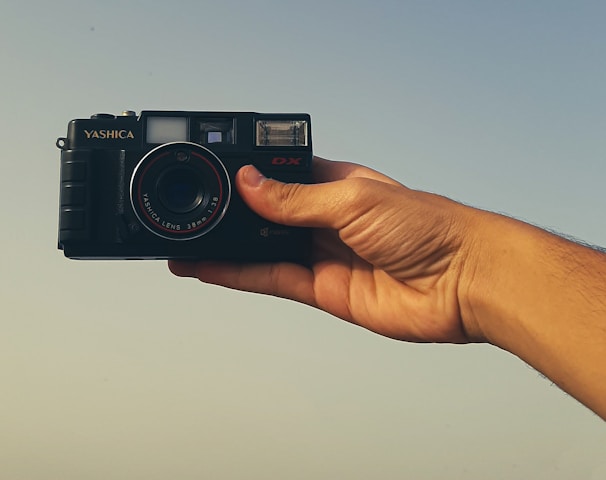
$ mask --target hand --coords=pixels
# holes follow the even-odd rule
[[[606,419],[606,255],[573,243],[525,223],[461,205],[442,197],[412,190],[379,173],[357,165],[314,158],[315,185],[287,184],[264,178],[251,166],[241,168],[235,182],[244,201],[261,216],[278,223],[314,228],[313,262],[310,269],[296,264],[233,264],[206,262],[169,262],[172,273],[232,288],[288,298],[317,307],[343,319],[392,338],[421,342],[454,342],[487,341],[517,355]]]
[[[465,208],[443,197],[411,190],[386,176],[359,165],[316,158],[313,165],[315,185],[287,184],[265,178],[252,166],[243,167],[237,174],[236,185],[244,201],[261,216],[281,224],[314,228],[313,262],[311,269],[290,263],[264,264],[240,264],[170,261],[168,266],[176,276],[196,277],[201,281],[237,289],[288,298],[314,306],[343,319],[392,338],[422,342],[463,342],[479,340],[476,328],[465,322],[461,310],[462,277],[469,254],[469,229],[472,218]]]

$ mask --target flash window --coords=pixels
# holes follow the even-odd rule
[[[257,120],[256,125],[256,146],[308,146],[308,122],[304,120]]]

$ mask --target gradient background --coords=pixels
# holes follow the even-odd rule
[[[501,212],[605,246],[604,191],[606,144],[606,2],[597,1],[171,1],[1,1],[0,6],[0,133],[2,144],[0,191],[2,261],[0,283],[0,478],[13,480],[214,478],[365,479],[606,478],[606,430],[601,420],[512,355],[489,346],[412,345],[384,339],[313,309],[282,300],[231,291],[171,276],[164,262],[80,262],[66,260],[56,248],[59,160],[55,139],[66,134],[67,121],[94,113],[149,109],[300,111],[312,114],[316,154],[367,164],[415,188],[441,193],[469,204]]]

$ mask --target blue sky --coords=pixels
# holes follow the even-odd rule
[[[375,1],[266,1],[184,2],[3,1],[0,5],[2,171],[0,189],[4,259],[0,277],[0,381],[0,476],[41,480],[61,478],[405,478],[603,478],[606,473],[604,423],[513,356],[488,346],[409,345],[382,338],[292,302],[225,290],[169,276],[164,262],[69,262],[55,249],[60,155],[54,144],[72,118],[130,109],[299,111],[311,113],[316,154],[367,164],[414,188],[436,192],[478,207],[503,212],[599,245],[606,245],[606,227],[602,221],[606,118],[605,3],[594,1]]]

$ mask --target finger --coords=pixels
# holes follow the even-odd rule
[[[367,178],[393,185],[401,185],[400,183],[387,176],[367,167],[353,163],[329,160],[315,156],[312,163],[313,176],[316,183],[320,183],[331,182],[348,178]]]
[[[171,260],[168,265],[172,273],[178,276],[193,277],[203,282],[222,286],[234,289],[282,297],[315,306],[315,301],[313,287],[313,272],[302,266],[288,263],[266,264],[245,264],[214,262],[188,262]]]
[[[168,266],[169,270],[175,275],[179,277],[196,277],[195,263],[193,262],[173,260],[168,260]]]
[[[378,200],[381,196],[397,188],[393,185],[365,177],[354,177],[320,184],[288,184],[264,177],[255,167],[248,165],[240,169],[236,178],[236,183],[241,196],[253,210],[266,219],[285,225],[333,229],[338,230],[377,206]]]

